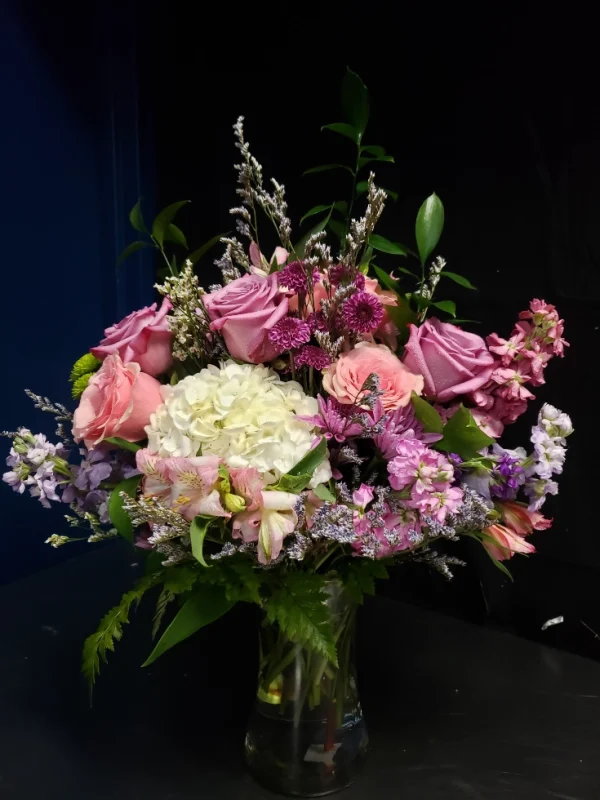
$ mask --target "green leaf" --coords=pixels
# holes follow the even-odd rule
[[[186,237],[179,227],[177,227],[174,223],[170,223],[165,227],[164,237],[164,241],[169,241],[182,246],[188,248]]]
[[[76,361],[71,370],[69,381],[74,382],[79,378],[88,373],[96,371],[100,366],[102,362],[91,353],[86,353]]]
[[[141,199],[137,201],[137,202],[131,210],[129,215],[129,219],[132,226],[137,232],[144,233],[149,233],[144,222],[143,217],[141,211]]]
[[[407,248],[401,244],[392,242],[380,235],[372,234],[369,239],[370,246],[379,251],[390,254],[406,256],[408,252]]]
[[[273,591],[265,606],[268,622],[277,623],[282,633],[290,640],[318,653],[337,666],[337,657],[334,634],[332,628],[329,610],[326,604],[328,596],[324,589],[323,577],[314,573],[300,572],[288,572],[285,578],[285,583]]]
[[[416,417],[421,423],[425,432],[430,433],[442,433],[444,426],[442,418],[433,406],[414,392],[411,395],[411,400]]]
[[[96,632],[87,638],[84,643],[82,657],[82,671],[88,682],[90,691],[90,696],[97,676],[100,670],[101,660],[106,664],[108,652],[114,652],[115,643],[122,638],[122,626],[129,622],[129,612],[133,604],[138,603],[146,592],[161,580],[162,574],[147,575],[139,581],[134,589],[124,594],[119,604],[110,610],[102,619]]]
[[[356,192],[357,196],[366,193],[368,189],[368,181],[359,181],[356,185]],[[386,192],[387,195],[395,201],[398,199],[398,193],[394,191],[380,186],[379,188]]]
[[[152,231],[152,235],[154,239],[161,248],[163,246],[168,225],[170,224],[179,210],[191,201],[185,201],[179,201],[168,206],[157,215],[153,223]]]
[[[125,479],[118,484],[112,491],[108,501],[108,511],[110,520],[112,524],[117,530],[119,534],[129,541],[133,542],[133,532],[134,528],[130,518],[123,508],[123,501],[120,496],[120,492],[124,492],[133,499],[143,476],[139,475]]]
[[[102,441],[104,441],[114,445],[122,449],[124,449],[134,453],[141,449],[142,445],[132,442],[126,440],[119,437],[108,437]]]
[[[175,599],[175,595],[165,588],[163,588],[157,600],[153,621],[151,635],[152,640],[154,641],[160,629],[168,604]]]
[[[206,583],[201,583],[195,588],[193,593],[180,609],[175,617],[166,629],[151,653],[142,666],[147,667],[168,650],[174,646],[197,632],[198,630],[222,616],[234,605],[226,596],[223,586]]]
[[[387,288],[399,294],[400,294],[399,282],[393,279],[390,275],[380,268],[373,264],[373,269],[380,283]]]
[[[303,458],[293,467],[289,470],[287,474],[293,476],[308,474],[312,476],[313,473],[326,457],[327,449],[327,441],[323,436],[318,445],[309,450]]]
[[[317,497],[322,500],[328,502],[335,502],[336,498],[335,496],[325,484],[319,484],[312,490]]]
[[[190,537],[193,557],[203,566],[207,568],[210,567],[205,560],[203,553],[204,542],[209,526],[215,521],[216,517],[211,517],[199,515],[195,517],[190,526]]]
[[[381,146],[375,145],[361,145],[361,152],[365,152],[373,156],[380,157],[386,155],[385,149]]]
[[[346,123],[333,123],[322,126],[321,130],[330,130],[348,138],[357,144],[360,140],[361,132],[354,127]]]
[[[418,276],[413,272],[405,267],[398,266],[394,268],[394,269],[402,273],[410,276],[418,280]]]
[[[386,156],[374,157],[360,157],[358,160],[358,168],[359,170],[368,164],[374,162],[384,162],[395,163],[394,157],[390,155],[384,155]]]
[[[429,303],[429,305],[437,308],[454,317],[456,316],[456,305],[454,301],[448,300],[442,300]]]
[[[318,205],[312,208],[302,217],[300,221],[300,225],[308,218],[315,215],[325,211],[329,211],[332,207],[332,203],[328,205]]]
[[[441,275],[443,277],[449,278],[456,283],[464,287],[472,290],[476,290],[476,287],[472,285],[470,281],[466,278],[456,273],[450,271],[442,270]]]
[[[421,262],[423,264],[436,247],[441,235],[444,224],[444,208],[442,202],[434,192],[422,204],[417,214],[415,231],[418,250]]]
[[[478,451],[493,444],[495,440],[484,433],[477,424],[470,411],[461,404],[459,408],[443,427],[443,439],[433,444],[434,448],[446,452],[458,453],[465,461],[478,456]]]
[[[329,219],[328,226],[338,238],[342,242],[346,236],[347,230],[346,225],[338,220],[334,219]]]
[[[83,375],[76,379],[72,386],[71,393],[73,398],[76,399],[82,395],[94,373],[90,372]]]
[[[306,233],[301,238],[293,247],[293,252],[298,259],[302,259],[304,256],[306,244],[309,238],[315,234],[325,229],[330,221],[333,208],[330,208],[328,215],[325,217]]]
[[[295,476],[287,474],[281,476],[280,478],[274,486],[277,490],[299,494],[310,482],[313,475],[306,473]]]
[[[188,255],[188,258],[194,266],[213,246],[220,242],[223,237],[227,235],[227,233],[223,233],[213,237],[209,240],[203,245]]]
[[[342,108],[347,119],[360,133],[359,142],[364,133],[368,123],[369,115],[369,100],[368,91],[365,85],[359,76],[348,68],[342,83]]]
[[[353,559],[342,569],[341,576],[344,584],[344,588],[349,600],[357,604],[363,604],[365,594],[374,595],[376,590],[375,581],[379,579],[388,579],[389,575],[386,565],[380,560],[373,560],[365,558]]]
[[[354,175],[354,172],[352,168],[346,165],[340,164],[324,164],[305,170],[303,174],[305,175],[323,172],[338,169],[342,169],[347,171]]]
[[[117,261],[117,266],[119,265],[132,254],[150,246],[151,246],[148,242],[140,241],[134,241],[125,248],[122,252]]]

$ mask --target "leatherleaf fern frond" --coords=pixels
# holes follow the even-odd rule
[[[133,604],[137,605],[145,593],[155,585],[163,580],[163,576],[160,572],[142,578],[133,589],[123,595],[119,604],[111,609],[102,619],[96,632],[85,640],[83,648],[82,671],[88,682],[91,694],[97,676],[100,670],[101,660],[106,664],[108,651],[114,652],[115,643],[122,639],[123,625],[129,622],[129,613]]]
[[[275,588],[265,603],[266,618],[272,623],[277,623],[282,633],[290,639],[318,653],[337,665],[337,655],[335,641],[330,619],[329,609],[326,605],[328,596],[323,586],[323,577],[315,574],[302,572],[290,572],[285,577],[285,583]]]

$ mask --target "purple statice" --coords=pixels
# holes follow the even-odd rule
[[[490,490],[492,495],[503,500],[515,500],[519,487],[524,483],[525,476],[525,470],[521,464],[521,460],[517,455],[516,457],[505,451],[500,455],[492,472],[492,482],[490,486]]]
[[[317,398],[319,409],[319,414],[312,416],[298,416],[297,418],[315,427],[328,439],[334,439],[338,442],[344,442],[347,438],[362,435],[364,428],[364,414],[359,407],[352,405],[339,403],[335,398],[328,396],[326,401],[320,394]]]
[[[269,341],[278,348],[280,352],[296,348],[306,343],[310,340],[311,332],[309,325],[304,321],[297,318],[288,316],[283,318],[277,322],[269,332],[268,337]]]
[[[296,368],[307,366],[322,370],[329,366],[331,362],[330,356],[320,347],[312,345],[304,345],[294,355],[294,364]]]
[[[307,265],[301,261],[293,261],[283,269],[277,273],[278,281],[280,286],[298,294],[306,293],[308,289],[307,272]]]
[[[356,541],[357,535],[354,529],[353,512],[348,506],[325,502],[317,510],[311,519],[310,534],[312,539],[324,538],[343,543],[350,543]]]
[[[383,306],[380,301],[376,296],[365,291],[357,291],[344,304],[342,310],[342,315],[345,323],[348,329],[354,332],[363,333],[368,333],[378,328],[382,321],[384,314]]]
[[[488,516],[490,512],[490,507],[487,499],[469,487],[463,484],[461,488],[463,492],[463,497],[461,505],[448,517],[447,524],[460,532],[480,531],[486,528],[490,523]]]

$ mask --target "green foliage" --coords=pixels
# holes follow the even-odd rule
[[[364,558],[358,558],[350,561],[343,570],[341,576],[345,590],[350,601],[359,604],[363,603],[365,594],[374,595],[376,590],[375,583],[376,579],[387,579],[389,576],[386,564],[383,561]]]
[[[261,589],[265,571],[254,567],[251,561],[244,557],[239,557],[232,556],[219,562],[210,575],[212,579],[218,572],[218,579],[224,587],[227,599],[233,604],[240,602],[246,602],[261,605],[262,601]]]
[[[444,269],[440,274],[443,277],[447,278],[460,285],[464,287],[472,290],[476,290],[476,287],[472,285],[468,279],[461,275]]]
[[[152,228],[152,237],[161,249],[167,234],[168,227],[174,218],[178,211],[191,201],[179,201],[168,206],[156,215]]]
[[[133,442],[128,441],[119,437],[107,437],[104,441],[111,444],[134,453],[141,449],[141,445]]]
[[[389,316],[401,333],[408,335],[408,330],[406,326],[417,321],[417,315],[415,311],[411,309],[409,302],[407,297],[400,295],[397,306],[385,306]]]
[[[215,236],[208,240],[205,244],[198,248],[188,255],[188,258],[194,266],[213,246],[214,246],[221,241],[222,238],[228,234],[224,233]]]
[[[360,141],[361,134],[359,130],[353,126],[346,123],[333,123],[322,126],[321,130],[330,130],[352,140],[357,145]]]
[[[318,484],[313,490],[314,494],[320,499],[327,502],[335,502],[336,498],[332,491],[324,484]]]
[[[124,492],[131,497],[135,497],[136,491],[143,476],[139,475],[125,479],[118,484],[112,491],[108,501],[108,511],[111,523],[115,527],[119,534],[129,541],[133,542],[133,525],[129,516],[123,508],[123,501],[119,493]]]
[[[315,471],[325,458],[327,451],[327,444],[326,440],[323,436],[318,445],[310,450],[295,466],[290,469],[288,473],[282,475],[273,488],[278,490],[296,493],[301,492],[309,483]]]
[[[422,204],[417,215],[415,230],[418,250],[422,265],[434,250],[440,238],[444,224],[444,208],[442,202],[434,192]]]
[[[215,517],[199,515],[195,517],[190,526],[190,537],[193,557],[203,566],[207,568],[210,567],[205,560],[203,552],[204,542],[209,526],[215,521]]]
[[[466,461],[477,457],[479,450],[493,444],[495,440],[486,435],[478,426],[470,411],[461,404],[459,408],[444,426],[442,439],[432,446],[445,452],[457,453]]]
[[[179,227],[172,223],[167,223],[164,233],[164,241],[168,241],[182,246],[188,249],[187,241],[185,236]]]
[[[106,664],[108,651],[114,652],[115,643],[122,638],[123,625],[129,622],[129,613],[133,604],[138,603],[146,592],[160,581],[161,575],[155,574],[143,577],[132,590],[124,594],[119,604],[110,610],[102,619],[96,632],[87,638],[84,643],[82,658],[82,671],[88,682],[91,694],[95,680],[100,670],[101,660]]]
[[[304,171],[304,175],[317,173],[339,169],[342,169],[354,174],[354,172],[351,167],[341,164],[325,164],[323,165],[319,165],[315,167],[310,168]]]
[[[328,608],[325,604],[328,596],[324,590],[323,577],[314,573],[298,572],[289,572],[285,577],[285,582],[275,589],[264,605],[268,621],[272,623],[277,623],[282,633],[289,639],[308,648],[329,659],[332,663],[337,664],[336,646]]]
[[[358,140],[360,142],[368,124],[369,114],[369,100],[368,91],[365,85],[359,76],[351,70],[348,67],[342,83],[342,95],[341,99],[343,112],[348,122],[357,130],[359,135]]]
[[[122,252],[117,261],[117,265],[119,265],[132,254],[150,246],[151,245],[147,242],[137,240],[129,244]]]
[[[454,301],[448,300],[442,300],[438,301],[429,303],[429,305],[439,309],[452,316],[456,318],[456,305]]]
[[[143,218],[141,210],[141,199],[139,199],[130,212],[129,217],[130,222],[132,226],[137,232],[142,233],[149,233],[145,224]]]
[[[405,246],[399,243],[395,243],[390,241],[384,237],[376,234],[372,234],[369,239],[370,246],[379,251],[390,254],[397,255],[406,256],[409,251]]]
[[[76,379],[72,386],[71,391],[72,397],[75,399],[79,398],[87,387],[90,380],[94,374],[93,372],[88,372]]]
[[[93,373],[98,369],[102,362],[91,353],[87,353],[77,360],[73,366],[71,371],[69,381],[73,383],[79,378],[89,373]]]
[[[154,641],[158,633],[168,606],[175,598],[174,594],[165,588],[163,588],[158,598],[153,619],[151,637]]]
[[[308,218],[309,218],[323,212],[330,212],[336,210],[345,214],[349,208],[345,201],[337,201],[333,203],[325,205],[319,205],[312,208],[300,219],[300,226]]]
[[[304,257],[305,249],[308,239],[316,233],[323,231],[327,226],[331,218],[333,209],[332,207],[326,217],[325,217],[308,231],[301,238],[293,247],[293,252],[296,258],[301,259]]]
[[[368,181],[364,180],[365,181],[359,181],[356,185],[356,194],[359,195],[366,193],[368,189]],[[398,199],[398,193],[392,190],[382,187],[378,187],[383,189],[390,198],[395,201]],[[367,148],[363,148],[363,150]]]
[[[206,582],[198,583],[190,596],[181,607],[142,666],[147,667],[172,647],[189,637],[208,624],[216,620],[230,610],[233,604],[227,597],[225,590],[222,586]]]
[[[439,414],[429,403],[412,391],[411,400],[416,417],[421,423],[425,432],[432,433],[442,433],[444,425],[442,418]]]
[[[156,638],[168,606],[177,596],[188,592],[192,590],[198,578],[198,571],[190,567],[183,566],[170,568],[164,572],[164,585],[157,601],[152,630],[152,640]]]
[[[390,275],[380,268],[374,265],[373,264],[373,269],[380,283],[389,289],[397,293],[397,294],[401,294],[401,291],[399,287],[399,281],[393,279]]]

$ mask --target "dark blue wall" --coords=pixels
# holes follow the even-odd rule
[[[53,420],[33,407],[22,391],[26,387],[72,406],[67,380],[71,363],[100,339],[104,327],[152,298],[152,264],[140,255],[118,271],[115,267],[116,256],[132,236],[127,226],[127,211],[142,192],[141,172],[150,180],[152,174],[143,163],[151,143],[146,136],[144,153],[140,153],[140,120],[136,76],[136,46],[133,8],[92,3],[83,8],[20,2],[3,3],[0,27],[1,122],[0,127],[0,224],[3,324],[0,339],[0,366],[3,376],[0,398],[0,429],[14,430],[19,424],[51,434],[54,430]],[[0,581],[10,580],[75,553],[76,544],[54,551],[42,542],[52,532],[67,532],[61,509],[47,511],[34,499],[18,496],[3,484],[0,488]],[[9,442],[1,440],[2,460]]]

